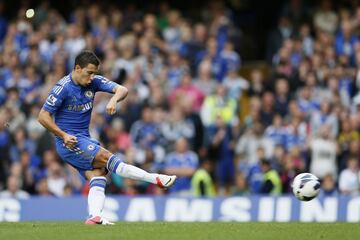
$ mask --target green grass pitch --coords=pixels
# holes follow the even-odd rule
[[[119,222],[114,226],[91,225],[89,226],[79,222],[24,222],[20,223],[0,223],[0,240],[36,240],[40,239],[53,240],[81,240],[85,239],[104,240],[118,239],[130,240],[134,239],[138,240],[142,239],[147,240],[174,240],[183,239],[187,240],[208,239],[220,240],[241,239],[255,239],[294,240],[298,239],[305,240],[314,240],[318,239],[329,240],[335,240],[360,239],[360,224],[356,223],[251,223],[219,222],[200,223],[198,222],[192,223],[185,223],[175,222],[171,223],[159,222],[148,223],[138,222]]]

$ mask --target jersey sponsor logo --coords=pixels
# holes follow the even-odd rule
[[[95,95],[94,94],[92,91],[86,91],[85,94],[86,97],[91,98]]]
[[[46,101],[47,104],[51,106],[55,106],[57,99],[58,98],[54,97],[54,95],[50,94],[52,95],[49,95]]]
[[[67,108],[69,111],[73,111],[78,112],[85,110],[85,111],[88,110],[92,109],[92,102],[89,102],[85,104],[78,104],[80,105],[72,104],[68,105]]]

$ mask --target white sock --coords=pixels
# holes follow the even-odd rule
[[[137,167],[124,163],[123,162],[118,156],[112,155],[109,159],[107,163],[107,169],[112,172],[116,173],[118,175],[123,177],[132,179],[137,180],[145,181],[150,183],[157,184],[157,182],[156,178],[158,177],[162,177],[162,175],[154,173],[149,173]]]
[[[93,177],[90,182],[90,188],[88,196],[88,209],[90,217],[99,216],[101,216],[101,213],[104,206],[105,196],[105,194],[106,178],[102,176],[98,177]]]

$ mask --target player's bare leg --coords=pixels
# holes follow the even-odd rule
[[[139,168],[123,162],[123,159],[111,153],[105,149],[101,148],[95,157],[93,161],[93,168],[102,168],[106,167],[109,171],[115,173],[120,176],[131,179],[145,181],[151,183],[156,184],[160,187],[165,188],[171,187],[174,183],[176,179],[176,176],[170,176],[161,174],[153,173],[149,173]]]
[[[90,188],[88,196],[88,211],[90,216],[85,222],[85,224],[93,224],[112,225],[112,223],[101,217],[101,213],[104,206],[105,196],[106,177],[105,177],[107,173],[105,168],[99,168],[90,171],[86,171],[85,174],[86,178],[90,181]]]

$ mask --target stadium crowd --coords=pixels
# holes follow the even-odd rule
[[[360,4],[351,7],[333,6],[331,0],[323,0],[313,7],[305,6],[301,0],[293,0],[283,6],[276,28],[269,32],[266,50],[267,72],[255,65],[243,76],[241,56],[238,45],[241,40],[241,31],[234,23],[231,8],[227,8],[222,1],[212,1],[199,12],[199,19],[188,18],[185,12],[173,8],[165,2],[159,4],[156,12],[145,12],[133,5],[123,9],[110,5],[93,4],[77,7],[64,17],[46,1],[35,7],[35,16],[29,19],[25,17],[26,7],[21,8],[13,19],[5,19],[1,14],[4,5],[0,1],[0,196],[12,196],[23,198],[33,195],[60,197],[87,193],[88,185],[72,167],[63,163],[56,153],[52,137],[37,121],[37,115],[54,84],[72,70],[75,56],[83,49],[93,50],[102,60],[100,74],[127,87],[130,91],[127,99],[119,104],[115,117],[109,117],[104,110],[110,96],[102,92],[96,95],[89,132],[108,149],[124,156],[125,160],[146,170],[178,175],[178,180],[173,187],[165,191],[154,186],[113,175],[106,191],[115,194],[173,194],[185,196],[201,196],[291,193],[291,181],[299,172],[310,172],[322,179],[322,195],[350,194],[355,195],[360,193],[360,173],[359,168],[360,146],[360,44]]]

